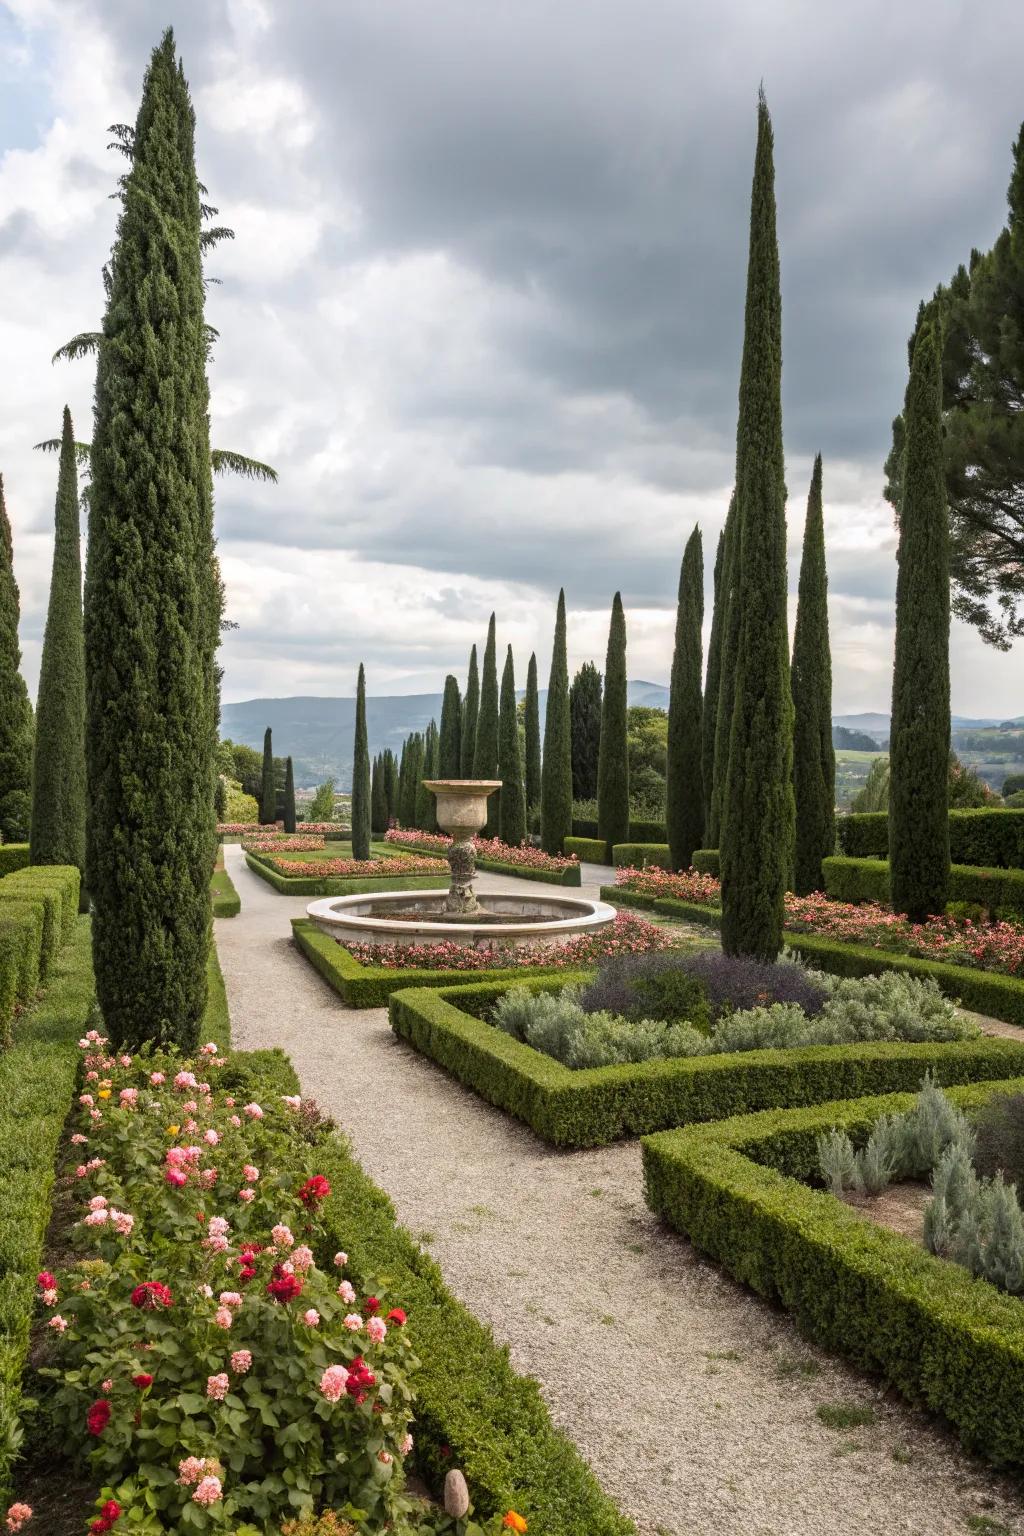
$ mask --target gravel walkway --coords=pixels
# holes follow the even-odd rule
[[[240,1048],[279,1045],[289,1052],[304,1087],[346,1127],[362,1165],[392,1197],[401,1219],[436,1256],[453,1291],[508,1344],[515,1367],[538,1378],[554,1420],[574,1439],[606,1488],[645,1536],[826,1536],[1024,1532],[1024,1506],[1011,1483],[960,1452],[950,1437],[898,1401],[887,1401],[874,1383],[804,1343],[786,1317],[744,1291],[653,1219],[643,1202],[638,1144],[626,1143],[590,1152],[558,1153],[467,1091],[393,1036],[384,1010],[347,1010],[290,943],[288,919],[304,911],[305,901],[280,896],[247,870],[238,846],[227,846],[227,863],[243,904],[240,916],[216,924],[217,945],[227,984],[234,1040]],[[827,1403],[871,1412],[875,1422],[835,1430],[820,1422],[816,1410]],[[481,889],[537,889],[526,882],[482,874]]]

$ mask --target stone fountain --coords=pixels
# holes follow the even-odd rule
[[[537,894],[476,893],[474,837],[486,824],[488,796],[501,787],[501,781],[434,780],[422,782],[437,796],[437,824],[453,838],[447,853],[450,869],[449,890],[391,891],[317,900],[306,909],[312,921],[343,943],[418,945],[451,942],[482,948],[541,943],[554,944],[607,927],[614,921],[615,908],[606,903],[538,889]]]

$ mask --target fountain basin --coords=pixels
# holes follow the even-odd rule
[[[400,891],[321,899],[308,904],[307,915],[323,930],[342,943],[418,945],[452,943],[483,949],[534,944],[553,945],[604,929],[613,923],[617,910],[606,902],[559,895],[522,896],[498,893],[482,893],[477,896],[479,914],[455,917],[445,909],[449,892],[440,889],[436,891]]]

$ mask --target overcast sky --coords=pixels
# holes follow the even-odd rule
[[[74,332],[98,326],[117,204],[107,198],[122,162],[106,149],[108,123],[134,120],[148,51],[172,22],[197,107],[199,172],[236,239],[212,253],[209,317],[220,333],[211,374],[213,443],[268,459],[281,473],[277,487],[218,481],[216,522],[234,632],[224,647],[225,697],[353,693],[357,662],[366,661],[370,693],[438,690],[497,610],[499,645],[514,644],[520,685],[534,647],[546,681],[557,587],[568,592],[570,664],[603,659],[611,594],[624,593],[631,677],[667,682],[679,557],[695,520],[703,527],[707,586],[731,486],[757,84],[763,78],[774,122],[783,307],[783,381],[792,612],[811,459],[823,452],[836,712],[889,708],[896,544],[881,471],[905,383],[906,342],[918,301],[1003,225],[1011,146],[1024,116],[1024,4],[865,0],[852,7],[801,0],[561,0],[0,0],[0,462],[14,534],[26,675],[34,692],[50,566],[56,464],[31,445],[57,433],[66,400],[81,438],[91,437],[92,362],[50,365],[51,352]],[[953,707],[959,714],[1004,716],[1024,711],[1024,642],[1004,657],[955,624],[952,641]]]

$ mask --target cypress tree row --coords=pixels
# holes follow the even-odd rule
[[[572,777],[565,597],[563,588],[559,594],[547,698],[541,782],[541,842],[545,853],[562,855],[564,838],[572,835]]]
[[[724,798],[728,764],[733,709],[741,611],[739,603],[735,601],[739,535],[737,502],[735,492],[731,499],[725,527],[722,560],[720,658],[718,697],[715,724],[711,816],[706,833],[709,846],[720,848]]]
[[[383,779],[386,810],[384,826],[382,830],[386,830],[391,821],[398,818],[399,810],[399,771],[394,752],[388,747],[383,755]]]
[[[721,828],[722,942],[725,952],[774,960],[782,946],[784,894],[793,859],[793,726],[788,643],[785,502],[781,405],[781,303],[775,209],[772,127],[763,92],[758,102],[758,133],[752,194],[744,343],[740,377],[736,483],[738,525],[733,602],[740,608],[732,719]]]
[[[354,752],[351,807],[352,811],[352,855],[355,860],[368,860],[370,855],[371,830],[370,773],[366,717],[366,691],[364,666],[361,662],[358,670],[355,715]]]
[[[97,367],[85,609],[87,789],[87,874],[93,905],[92,942],[98,996],[108,1033],[118,1047],[152,1039],[191,1050],[207,1003],[206,969],[210,935],[210,877],[215,855],[216,652],[222,603],[214,548],[199,187],[194,166],[194,118],[188,90],[169,30],[153,53],[145,79],[109,273],[108,300]]]
[[[528,816],[539,811],[541,795],[541,752],[538,681],[538,672],[535,652],[531,654],[528,668],[524,715],[525,749],[525,795]]]
[[[383,835],[388,830],[388,809],[385,776],[385,761],[383,755],[379,754],[373,760],[371,780],[371,831],[377,835]]]
[[[597,790],[602,708],[602,678],[594,663],[587,661],[579,668],[570,687],[569,698],[572,754],[573,800],[589,800],[596,797]]]
[[[432,832],[436,830],[436,803],[434,793],[426,787],[424,781],[437,778],[437,767],[439,747],[439,735],[436,722],[431,720],[425,733],[415,789],[415,824],[421,831]]]
[[[474,775],[474,762],[480,694],[476,645],[471,648],[466,692],[463,702],[463,712],[460,749],[461,769],[461,778],[472,779]]]
[[[407,737],[402,746],[396,784],[396,798],[394,804],[394,814],[402,827],[407,827],[412,824],[405,819],[405,811],[407,796],[409,739]]]
[[[917,331],[906,398],[902,501],[900,505],[895,649],[890,744],[889,850],[892,907],[916,921],[943,911],[948,898],[949,867],[948,788],[950,737],[949,632],[949,532],[945,491],[941,407],[941,347],[930,319]]]
[[[695,527],[686,545],[681,566],[668,717],[666,795],[666,823],[672,869],[689,869],[694,849],[703,845],[704,807],[702,767],[702,632],[704,600],[702,539],[699,527]]]
[[[12,536],[4,499],[3,481],[0,475],[0,839],[9,842],[23,842],[29,838],[33,736],[32,710],[26,686],[20,672],[21,655],[18,637],[20,612],[19,591],[14,577]]]
[[[502,677],[500,697],[499,748],[498,776],[503,783],[497,797],[499,804],[499,837],[507,844],[518,848],[526,839],[526,803],[524,789],[512,647],[509,644]]]
[[[704,798],[704,829],[711,847],[714,834],[712,812],[715,760],[715,740],[721,670],[722,609],[722,578],[725,544],[725,532],[724,527],[718,538],[713,581],[713,611],[708,653],[702,717],[702,779]]]
[[[55,538],[49,599],[38,690],[32,784],[30,856],[33,865],[55,864],[74,865],[85,872],[85,685],[78,482],[74,435],[70,412],[65,406],[55,510]],[[81,910],[87,910],[88,902],[83,881]]]
[[[272,730],[268,726],[265,731],[263,752],[260,806],[260,822],[264,825],[272,825],[276,823],[276,791],[272,744]]]
[[[287,756],[286,761],[286,768],[283,815],[284,829],[285,833],[294,833],[296,829],[296,811],[293,766],[292,756]]]
[[[624,613],[620,595],[617,591],[613,599],[605,668],[598,767],[598,835],[609,847],[629,841],[629,773],[627,735],[627,713],[626,634]]]
[[[483,662],[472,776],[478,780],[492,780],[497,777],[498,759],[498,728],[499,700],[496,661],[495,618],[493,613],[490,618]],[[498,818],[497,795],[491,795],[488,801],[488,819],[482,835],[486,837],[496,837]]]
[[[832,687],[822,495],[822,463],[820,453],[815,459],[807,507],[792,658],[791,687],[794,714],[793,779],[796,820],[795,827],[793,890],[801,895],[822,889],[822,860],[833,854],[835,843],[835,758],[832,739]]]
[[[416,810],[418,784],[423,775],[423,736],[419,733],[414,733],[407,739],[404,761],[405,782],[402,789],[401,802],[401,823],[404,828],[413,829],[417,827]]]
[[[458,780],[461,774],[461,724],[462,706],[457,679],[451,673],[446,677],[442,704],[438,761],[438,778]]]

